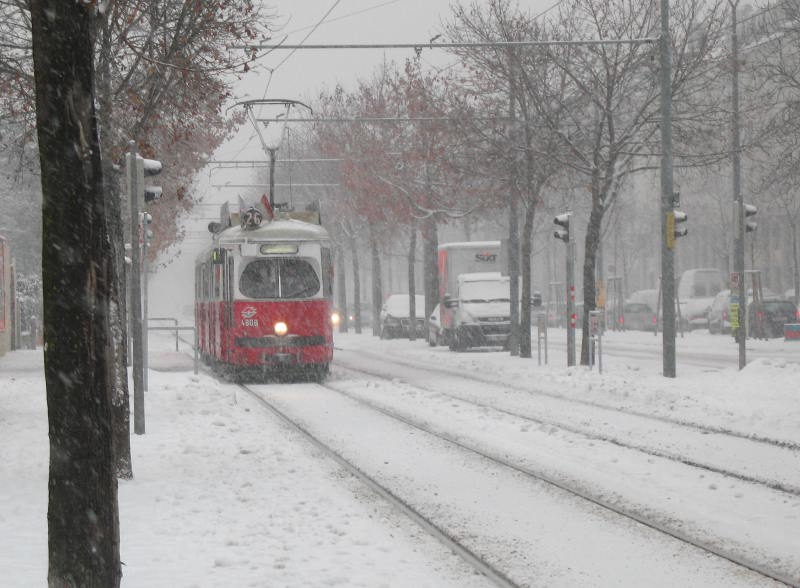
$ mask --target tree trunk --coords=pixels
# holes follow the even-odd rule
[[[355,332],[360,335],[362,331],[361,302],[360,299],[361,290],[360,279],[360,267],[356,240],[351,233],[349,237],[349,241],[352,260],[353,274],[353,303],[355,311],[354,317],[355,319]],[[377,319],[377,315],[373,313],[373,325]]]
[[[380,336],[380,322],[379,317],[383,299],[381,276],[381,267],[380,254],[374,228],[374,226],[370,224],[369,238],[372,263],[372,298],[373,320],[373,335]]]
[[[340,245],[336,250],[336,262],[338,301],[338,305],[341,315],[340,317],[339,332],[346,333],[349,327],[349,315],[347,305],[346,281],[345,266],[344,247]],[[358,312],[357,307],[354,307],[354,318]]]
[[[110,269],[112,252],[109,240],[94,95],[93,36],[96,14],[90,4],[57,0],[32,0],[31,13],[37,119],[43,201],[43,277],[45,362],[50,448],[48,520],[48,584],[52,587],[74,586],[106,588],[121,585],[117,491],[112,434],[112,384],[114,377],[108,314],[112,275]]]
[[[426,305],[426,316],[432,315],[434,309],[440,302],[438,263],[438,229],[435,217],[431,216],[424,220],[421,233],[423,240],[423,263],[424,271],[423,276]]]
[[[411,232],[408,255],[408,279],[409,301],[409,318],[410,322],[409,331],[409,340],[416,341],[416,318],[417,314],[415,294],[416,290],[415,270],[417,234],[416,226],[416,222],[412,222],[411,227]],[[425,311],[425,309],[420,309],[420,311]]]
[[[600,231],[604,210],[600,199],[595,199],[590,215],[585,241],[583,273],[583,307],[581,353],[580,365],[589,365],[589,312],[595,308],[596,294],[595,276],[596,256],[600,240]]]
[[[97,77],[99,134],[101,138],[102,152],[106,155],[103,159],[103,175],[107,197],[106,221],[109,232],[112,259],[110,281],[110,296],[108,314],[111,327],[111,358],[115,376],[112,381],[113,436],[116,474],[119,478],[130,480],[133,476],[130,449],[130,414],[127,365],[127,316],[126,283],[122,202],[119,174],[115,172],[112,158],[114,133],[111,125],[113,105],[110,64],[106,56],[111,54],[111,36],[106,13],[102,13],[100,31],[101,36]]]

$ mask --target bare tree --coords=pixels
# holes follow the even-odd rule
[[[752,31],[748,37],[756,39],[755,48],[749,52],[747,63],[753,80],[754,99],[761,106],[758,121],[761,127],[760,142],[750,153],[753,176],[752,186],[768,207],[776,208],[784,219],[791,239],[792,279],[796,304],[800,304],[800,254],[798,240],[800,228],[800,200],[797,195],[800,190],[800,140],[800,53],[797,46],[800,41],[800,1],[788,0],[768,7],[752,16],[753,24],[760,25],[761,29]]]
[[[619,193],[626,176],[656,166],[659,153],[658,130],[660,88],[657,82],[655,56],[650,43],[611,44],[551,45],[545,54],[563,72],[556,85],[529,75],[527,86],[539,115],[560,138],[561,148],[541,155],[555,158],[585,177],[585,192],[590,199],[589,217],[584,244],[583,285],[584,312],[581,363],[588,364],[589,313],[596,305],[595,272],[603,219]],[[706,83],[714,73],[705,61],[715,40],[719,39],[719,6],[694,0],[679,0],[673,3],[673,28],[672,39],[674,68],[671,89],[676,115],[675,135],[679,144],[696,135],[697,126],[719,112],[715,99],[706,92]],[[655,37],[658,26],[657,5],[649,0],[615,0],[599,3],[588,0],[571,0],[561,5],[549,37],[554,40],[641,39]],[[697,154],[683,153],[696,164],[702,159]]]
[[[506,124],[472,124],[470,128],[475,143],[489,146],[490,157],[484,159],[484,168],[500,183],[507,187],[508,195],[504,202],[509,208],[509,242],[512,283],[512,323],[516,327],[516,308],[520,308],[518,329],[514,328],[520,356],[531,357],[531,331],[529,302],[532,297],[532,268],[533,235],[537,210],[545,204],[543,196],[561,165],[555,158],[538,156],[538,152],[549,152],[558,147],[557,138],[548,125],[539,120],[541,115],[531,104],[537,97],[529,92],[531,78],[550,81],[560,73],[542,52],[521,48],[492,50],[465,49],[458,52],[467,70],[476,73],[464,77],[462,84],[468,95],[476,98],[482,107],[472,109],[494,114],[498,120],[509,120]],[[533,20],[508,0],[493,0],[486,5],[473,3],[470,8],[455,7],[453,22],[446,27],[448,37],[461,42],[510,42],[546,40],[546,32]],[[518,205],[524,209],[522,234],[518,235]],[[517,292],[518,266],[521,270],[521,297]],[[551,124],[557,117],[558,113],[552,113]]]

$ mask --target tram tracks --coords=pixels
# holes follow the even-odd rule
[[[663,522],[645,512],[626,507],[613,500],[541,471],[515,462],[507,457],[478,447],[458,437],[429,424],[392,410],[345,390],[334,382],[327,382],[321,386],[375,412],[478,457],[497,466],[517,473],[537,483],[543,483],[604,510],[724,560],[768,579],[796,588],[800,587],[800,578],[795,578],[792,572],[773,569],[763,563],[724,545],[701,539]],[[408,502],[401,498],[392,490],[369,475],[307,429],[294,418],[281,410],[261,394],[243,385],[244,389],[289,426],[299,431],[317,447],[322,450],[367,485],[465,560],[477,571],[499,586],[517,586],[506,573],[486,561],[485,557],[458,541],[452,534],[438,526]]]
[[[461,370],[434,365],[425,362],[409,361],[369,351],[359,350],[359,355],[395,365],[409,370],[430,372],[443,376],[467,379],[510,390],[544,398],[550,398],[562,403],[619,413],[694,430],[705,435],[714,434],[740,438],[746,440],[800,452],[800,443],[792,440],[774,438],[724,427],[664,416],[630,408],[577,398],[568,397],[543,390],[533,385],[524,386],[493,377],[483,376],[477,372]],[[335,347],[337,353],[336,364],[340,367],[348,367],[348,361],[342,357],[347,351]],[[361,367],[357,368],[367,374],[377,377],[386,377],[384,373],[374,372]]]
[[[493,585],[503,588],[520,588],[499,569],[498,569],[430,520],[416,508],[346,458],[339,452],[316,436],[312,432],[253,389],[246,385],[240,383],[238,386],[287,426],[297,432],[311,444],[364,484],[368,488],[386,501],[463,560],[478,573],[487,578]],[[329,389],[330,387],[320,384]]]
[[[791,586],[800,587],[800,576],[795,568],[776,569],[770,566],[768,559],[759,558],[755,559],[725,545],[703,540],[650,516],[646,509],[628,508],[619,504],[613,497],[610,501],[602,493],[598,495],[579,485],[575,485],[536,469],[515,463],[504,456],[477,447],[456,435],[452,435],[417,419],[411,418],[342,389],[340,383],[334,378],[323,387],[406,425],[505,468],[579,498],[619,516],[623,517],[767,578]],[[467,562],[477,571],[499,586],[517,586],[504,571],[493,565],[474,549],[465,545],[453,534],[442,528],[391,489],[375,479],[300,424],[296,419],[282,411],[257,392],[243,386],[241,387],[288,425],[298,430],[316,446],[403,513]],[[748,483],[761,484],[767,488],[795,496],[799,493],[796,488],[778,487],[768,481],[751,479],[733,473],[732,477]],[[343,367],[338,361],[335,367],[362,373],[374,378],[392,381],[397,379],[373,372]],[[771,446],[786,448],[786,444],[766,442]],[[677,458],[680,463],[694,467],[702,467]],[[520,418],[519,414],[500,410],[505,414]],[[486,405],[481,408],[493,411],[497,408]],[[724,476],[725,472],[712,470],[711,471]],[[604,440],[615,445],[614,440]],[[553,425],[565,429],[563,425]],[[604,441],[599,436],[596,441]],[[671,458],[652,454],[657,457]]]
[[[443,395],[485,410],[489,410],[541,426],[550,426],[597,442],[606,443],[643,453],[657,458],[664,459],[740,481],[759,485],[800,499],[800,485],[748,474],[725,467],[676,453],[658,449],[648,445],[624,439],[619,435],[598,432],[589,425],[576,424],[564,418],[550,418],[534,415],[519,409],[512,410],[493,403],[482,402],[466,398],[462,395],[450,394],[434,387],[411,383],[411,385],[424,391]],[[744,439],[750,442],[773,447],[772,451],[781,454],[773,461],[787,463],[781,457],[792,457],[800,463],[800,452],[779,442],[773,442],[734,435],[738,439]],[[336,368],[390,381],[392,378],[375,370],[351,367],[339,363]],[[674,422],[670,424],[680,427],[690,427],[706,435],[711,432],[701,428]],[[633,416],[645,418],[638,414]],[[713,432],[718,435],[725,434]]]

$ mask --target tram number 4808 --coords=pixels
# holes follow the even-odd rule
[[[257,318],[245,318],[247,319],[242,319],[242,325],[246,327],[258,327],[259,323]]]

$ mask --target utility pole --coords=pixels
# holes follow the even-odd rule
[[[510,281],[510,315],[511,329],[509,342],[510,354],[514,356],[519,356],[520,325],[520,296],[519,281],[520,271],[519,248],[519,232],[518,209],[520,198],[517,149],[517,142],[516,107],[517,93],[514,75],[514,60],[513,49],[509,53],[509,116],[511,123],[510,139],[512,154],[511,158],[510,183],[508,265]],[[529,310],[529,304],[524,307]]]
[[[275,209],[275,201],[274,196],[275,180],[274,176],[275,174],[275,170],[276,148],[268,148],[269,160],[269,203],[273,210]]]
[[[669,19],[669,0],[660,0],[660,16],[661,32],[659,41],[660,53],[660,64],[661,146],[662,150],[661,173],[660,223],[661,227],[661,276],[663,329],[662,334],[663,360],[663,377],[676,378],[675,297],[674,259],[673,173],[671,79],[672,75],[671,52],[671,41]]]
[[[132,335],[132,358],[133,378],[134,430],[135,434],[145,434],[144,385],[142,314],[141,278],[140,271],[141,257],[139,211],[139,195],[144,186],[139,186],[139,179],[137,157],[137,149],[135,141],[130,141],[127,165],[127,171],[130,182],[129,198],[130,202],[131,246],[131,270],[130,304]]]
[[[557,227],[554,232],[554,237],[565,242],[566,246],[566,292],[567,366],[574,366],[576,362],[575,341],[576,318],[575,309],[575,288],[574,277],[575,255],[575,244],[571,234],[571,211],[556,216],[553,221]]]
[[[141,216],[142,252],[142,328],[143,332],[142,341],[142,354],[143,362],[142,378],[144,391],[148,391],[148,355],[149,339],[148,296],[149,298],[148,283],[149,264],[148,259],[148,224],[149,213],[143,212]]]
[[[738,318],[739,326],[737,331],[738,349],[738,364],[741,371],[746,365],[746,307],[747,303],[745,277],[745,247],[744,243],[745,231],[745,212],[743,199],[741,193],[740,131],[739,104],[739,82],[738,77],[739,67],[737,23],[737,12],[738,0],[728,0],[731,10],[731,46],[732,68],[732,88],[731,92],[732,110],[731,132],[732,136],[732,176],[734,232],[734,271],[738,278]]]

